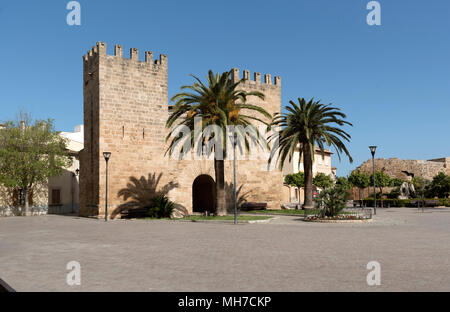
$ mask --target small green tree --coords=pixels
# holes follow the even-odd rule
[[[431,197],[445,198],[449,197],[450,193],[450,176],[440,172],[439,174],[434,177],[429,186],[429,190],[428,192]]]
[[[362,197],[361,193],[363,189],[369,187],[370,185],[370,177],[367,173],[362,172],[358,169],[359,170],[354,170],[350,175],[348,179],[348,180],[353,186],[358,188],[359,190],[359,198],[361,201]]]
[[[416,193],[422,197],[420,198],[424,198],[425,196],[426,191],[429,186],[431,182],[422,177],[418,176],[415,176],[412,180],[411,182],[414,186]]]
[[[391,179],[389,175],[388,175],[383,171],[378,171],[376,172],[375,173],[375,184],[380,190],[381,205],[383,208],[383,188],[389,186],[391,182]],[[370,178],[371,181],[373,181],[373,173]]]
[[[399,178],[394,178],[390,180],[389,186],[392,187],[398,187],[402,185],[405,181]]]
[[[305,179],[304,172],[298,172],[298,173],[286,175],[284,181],[287,185],[296,187],[301,188],[305,186]]]
[[[347,177],[337,177],[336,182],[335,184],[345,190],[348,191],[350,190],[352,186]]]
[[[289,174],[285,176],[284,180],[285,184],[286,184],[290,186],[297,187],[299,190],[305,186],[305,177],[304,172],[300,172],[293,174]],[[299,206],[300,204],[300,192],[299,194]]]
[[[380,190],[381,194],[383,194],[383,188],[386,187],[390,186],[391,180],[390,176],[388,175],[383,171],[378,171],[376,172],[375,173],[375,184]],[[370,176],[370,181],[373,181],[373,175]]]
[[[334,184],[333,180],[330,176],[323,173],[318,173],[313,179],[313,185],[315,185],[315,186],[325,190],[326,189],[332,187]]]
[[[72,161],[66,150],[66,141],[55,132],[52,120],[35,120],[33,123],[27,114],[23,121],[15,122],[10,121],[6,123],[5,128],[0,130],[0,183],[9,188],[14,188],[21,192],[24,203],[24,211],[27,215],[29,211],[29,193],[38,182],[45,182],[50,176],[59,176],[62,172],[63,168],[70,166]]]

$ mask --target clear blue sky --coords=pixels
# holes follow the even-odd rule
[[[368,0],[238,1],[197,1],[79,0],[82,8],[81,26],[67,26],[66,21],[66,0],[24,1],[11,1],[1,0],[0,5],[0,120],[12,119],[19,109],[29,110],[35,118],[54,118],[57,130],[70,131],[75,125],[83,123],[82,106],[82,56],[98,41],[106,41],[110,55],[114,44],[123,44],[126,56],[131,47],[139,48],[141,59],[145,50],[168,54],[169,66],[169,95],[174,94],[180,86],[191,81],[188,75],[192,73],[203,77],[209,68],[221,72],[234,67],[282,76],[283,106],[291,99],[313,97],[340,107],[355,126],[351,128],[352,142],[348,145],[356,162],[332,160],[338,168],[338,175],[345,175],[356,166],[370,157],[368,146],[374,144],[379,146],[377,156],[413,159],[428,159],[450,155],[450,0],[381,0],[382,26],[368,26],[366,22]]]

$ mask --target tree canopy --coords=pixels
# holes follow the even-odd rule
[[[383,192],[383,188],[386,187],[390,186],[391,180],[390,176],[383,171],[378,171],[376,172],[375,173],[375,183],[376,187],[380,188],[381,193]],[[373,181],[373,175],[371,175],[370,180],[371,181]]]
[[[33,121],[29,118],[21,122],[16,122],[8,121],[3,129],[0,129],[0,183],[9,188],[16,188],[22,191],[25,199],[25,208],[28,209],[28,192],[37,183],[46,181],[50,176],[59,176],[62,172],[63,168],[70,166],[73,161],[66,150],[66,143],[65,139],[58,135],[54,129],[52,120],[37,120]]]
[[[359,170],[354,170],[350,175],[348,179],[351,184],[356,187],[360,189],[362,189],[366,188],[370,186],[370,176],[367,174],[363,172],[362,172],[358,169]]]
[[[435,176],[431,182],[429,186],[428,191],[427,193],[432,197],[445,198],[449,197],[450,193],[450,176],[441,172]]]
[[[285,184],[296,187],[301,188],[305,186],[305,177],[304,172],[300,172],[293,174],[289,174],[285,176]]]
[[[318,173],[313,179],[313,184],[317,187],[321,188],[322,189],[326,189],[332,187],[334,184],[333,180],[330,176],[323,173]]]

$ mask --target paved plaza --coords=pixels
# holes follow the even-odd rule
[[[241,224],[159,221],[104,221],[74,217],[52,216],[0,218],[0,277],[18,291],[278,291],[450,291],[450,209],[440,208],[430,209],[423,213],[411,208],[380,209],[373,223],[365,224],[319,224],[302,222],[299,217],[280,217],[266,224]],[[66,282],[67,263],[74,260],[81,264],[81,286],[68,286]],[[365,267],[369,261],[378,261],[381,266],[381,286],[368,286],[366,280],[369,270]]]

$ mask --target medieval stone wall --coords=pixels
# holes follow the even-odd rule
[[[138,49],[130,49],[130,59],[124,58],[121,46],[115,45],[115,55],[106,55],[106,44],[99,42],[84,58],[84,103],[85,147],[80,156],[80,216],[104,216],[105,186],[106,169],[103,152],[112,152],[108,168],[108,214],[114,217],[126,201],[119,194],[120,190],[126,189],[131,177],[138,178],[162,174],[159,184],[159,188],[172,184],[169,194],[170,199],[192,213],[192,188],[194,180],[200,175],[206,174],[214,178],[214,160],[175,160],[164,154],[168,148],[164,140],[168,132],[165,126],[168,115],[168,91],[167,58],[164,54],[154,63],[152,52],[145,52],[145,61],[139,61]],[[239,160],[237,166],[237,187],[243,185],[241,194],[247,194],[246,199],[250,201],[268,202],[270,208],[280,208],[281,201],[282,177],[281,170],[267,170],[267,160]],[[251,99],[253,104],[261,105],[271,114],[281,111],[281,80],[276,76],[274,85],[269,74],[262,83],[260,74],[256,73],[254,80],[249,79],[241,86],[247,90],[259,90],[265,94],[265,100]],[[233,176],[232,160],[225,160],[225,180],[227,184],[227,201],[231,210],[233,194],[232,190]],[[239,74],[238,70],[233,70],[233,79],[238,79]],[[250,73],[245,71],[244,77]]]
[[[409,178],[407,173],[422,177],[426,179],[430,180],[440,172],[447,174],[450,174],[450,157],[443,158],[425,161],[423,160],[402,160],[397,158],[385,159],[375,159],[375,171],[384,171],[392,178],[398,178],[406,180]],[[372,160],[370,159],[357,168],[371,175],[373,171]]]

